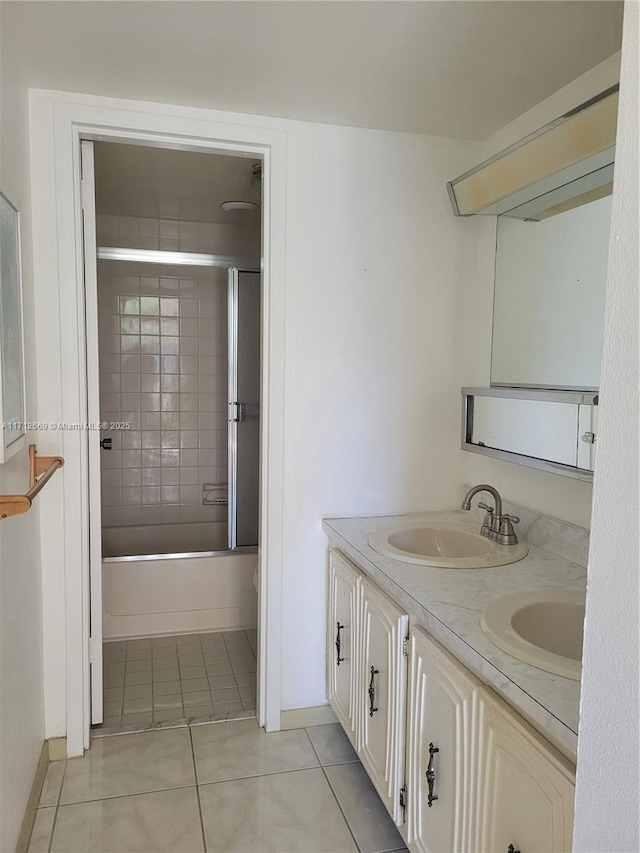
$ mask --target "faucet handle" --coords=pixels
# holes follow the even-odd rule
[[[507,519],[511,521],[512,523],[517,524],[520,522],[520,518],[516,516],[504,513],[502,516],[503,519]]]
[[[499,530],[496,538],[497,544],[510,545],[516,545],[518,542],[517,536],[513,527],[513,522],[518,523],[520,518],[506,514],[499,518]]]
[[[479,502],[478,507],[485,510],[486,512],[481,529],[481,534],[490,537],[491,534],[496,532],[494,529],[496,523],[494,513],[495,512],[494,508],[482,502]]]

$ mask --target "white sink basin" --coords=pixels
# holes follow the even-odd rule
[[[548,672],[580,681],[585,607],[585,593],[577,591],[558,589],[543,589],[510,594],[497,599],[486,608],[481,617],[481,628],[490,641],[499,648],[516,658]]]
[[[500,545],[481,535],[476,527],[467,524],[415,521],[400,523],[372,534],[368,541],[371,548],[384,555],[402,561],[421,565],[448,568],[484,568],[509,564],[523,559],[529,551],[525,543],[510,546]]]

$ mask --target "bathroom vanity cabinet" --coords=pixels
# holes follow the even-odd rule
[[[415,622],[355,564],[334,548],[329,557],[328,639],[328,700],[411,851],[445,853],[558,853],[571,850],[575,777],[572,765],[504,702]]]
[[[331,704],[385,805],[397,824],[401,824],[402,814],[399,793],[402,783],[402,759],[405,725],[406,673],[404,662],[405,639],[408,627],[408,616],[345,558],[337,552],[332,552],[330,563],[330,605],[329,624],[336,632],[330,639],[328,662],[328,683]]]

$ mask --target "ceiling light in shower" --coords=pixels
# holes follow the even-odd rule
[[[221,208],[225,211],[257,211],[260,207],[253,202],[241,201],[226,201],[221,204]]]

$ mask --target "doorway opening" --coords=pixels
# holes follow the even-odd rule
[[[91,628],[92,723],[110,729],[229,715],[256,714],[257,600],[255,581],[260,507],[261,245],[260,164],[255,158],[150,147],[128,143],[82,141],[87,330],[96,329],[97,342],[88,335],[88,384],[101,427],[98,446],[89,448],[92,619]]]

